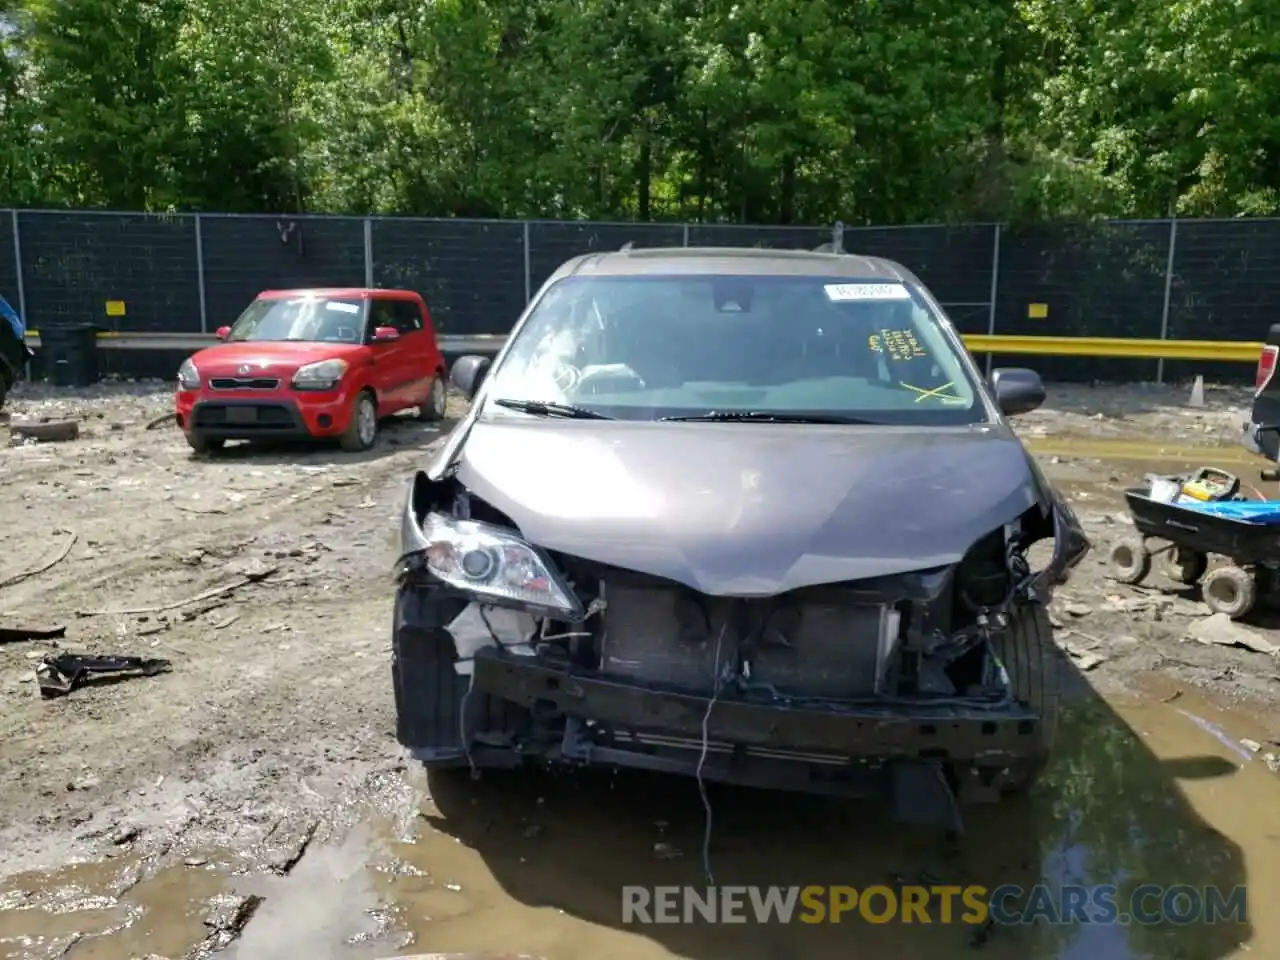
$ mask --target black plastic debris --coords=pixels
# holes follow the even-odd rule
[[[82,654],[64,653],[46,657],[36,666],[36,676],[42,697],[53,698],[67,695],[94,675],[115,675],[121,678],[152,676],[170,671],[171,661],[157,658],[153,659],[134,656],[97,656]]]

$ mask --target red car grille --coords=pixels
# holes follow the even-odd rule
[[[212,377],[209,382],[211,389],[218,390],[239,390],[243,389],[262,390],[272,390],[278,388],[281,381],[277,378],[249,377],[242,378],[230,377]]]

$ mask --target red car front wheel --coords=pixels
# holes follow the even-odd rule
[[[378,429],[378,418],[376,401],[370,391],[362,391],[355,399],[350,421],[340,440],[342,450],[349,452],[362,452],[371,449],[376,441]]]

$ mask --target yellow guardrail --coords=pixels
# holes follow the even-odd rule
[[[970,351],[976,354],[1030,355],[1070,357],[1154,359],[1256,363],[1264,345],[1260,342],[1189,340],[1134,339],[1099,337],[1062,337],[1027,335],[998,335],[970,334],[962,337]],[[132,332],[100,332],[97,337],[113,348],[132,349],[200,350],[217,342],[211,334]],[[441,335],[440,340],[445,348],[491,352],[501,347],[505,339],[504,335]],[[39,345],[39,331],[27,331],[27,337],[33,347]]]
[[[1212,361],[1256,363],[1264,346],[1263,342],[1139,339],[1092,337],[1065,337],[986,335],[965,335],[964,340],[971,352],[1024,355],[1072,356],[1102,358],[1123,358]]]

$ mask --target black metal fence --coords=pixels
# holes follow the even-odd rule
[[[719,225],[201,214],[165,215],[87,212],[0,211],[0,292],[23,313],[30,328],[87,320],[117,331],[206,332],[231,321],[261,289],[312,286],[382,286],[415,289],[425,297],[442,334],[506,333],[533,292],[563,260],[580,253],[624,246],[706,245],[812,248],[831,239],[831,228]],[[1280,305],[1280,219],[1242,220],[1125,221],[1015,229],[994,224],[844,228],[844,249],[898,260],[921,276],[965,333],[1225,340],[1261,340]],[[1214,365],[1148,361],[1036,358],[1036,365],[1052,379],[1143,380],[1180,378],[1199,373],[1218,380],[1251,377],[1239,364]]]

